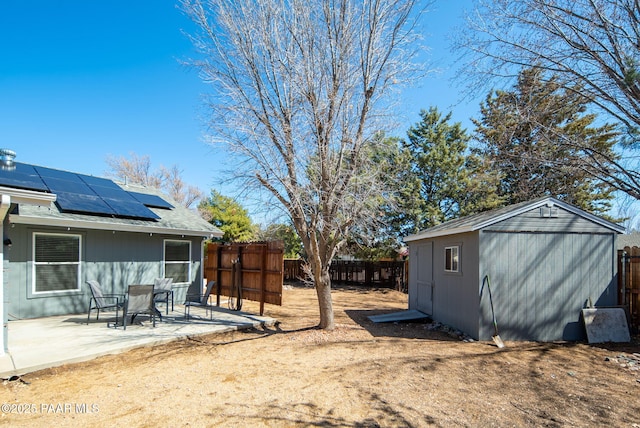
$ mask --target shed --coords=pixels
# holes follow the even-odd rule
[[[483,279],[487,276],[500,336],[503,340],[568,341],[583,340],[586,336],[580,310],[590,301],[596,306],[612,306],[617,304],[616,271],[616,238],[625,228],[552,197],[546,197],[446,222],[405,238],[409,248],[409,309],[420,310],[438,321],[460,330],[477,340],[490,340],[494,333],[488,286],[483,289]]]
[[[86,280],[98,280],[108,293],[125,293],[129,284],[150,283],[157,277],[173,277],[177,302],[189,291],[200,291],[203,281],[203,243],[205,239],[222,236],[222,232],[192,211],[180,205],[154,188],[115,182],[107,179],[10,161],[11,166],[0,169],[0,194],[33,194],[40,198],[27,201],[14,197],[7,207],[2,230],[4,265],[1,307],[4,329],[2,350],[6,349],[6,325],[9,320],[82,313],[86,311],[90,295]]]

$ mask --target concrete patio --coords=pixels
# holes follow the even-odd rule
[[[103,355],[120,353],[139,347],[156,345],[188,337],[217,333],[275,324],[276,320],[268,317],[233,311],[220,307],[214,307],[212,321],[202,308],[192,308],[189,320],[185,319],[182,306],[176,305],[175,310],[166,315],[162,307],[162,322],[157,319],[155,329],[147,316],[139,316],[133,325],[128,325],[126,331],[121,327],[115,328],[107,326],[107,321],[114,321],[115,312],[100,313],[100,318],[97,322],[93,313],[87,326],[87,314],[81,314],[12,321],[8,322],[8,352],[0,358],[0,378],[6,378],[60,365],[90,360]]]

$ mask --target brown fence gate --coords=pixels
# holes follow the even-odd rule
[[[284,243],[280,241],[225,244],[210,243],[207,247],[207,257],[205,263],[205,275],[207,281],[216,280],[217,305],[220,306],[220,296],[226,296],[241,303],[234,308],[240,310],[242,299],[260,302],[260,315],[264,314],[264,303],[282,305]]]
[[[636,333],[640,328],[640,248],[635,247],[626,247],[622,250],[618,250],[618,304],[627,308],[629,313],[631,330]]]

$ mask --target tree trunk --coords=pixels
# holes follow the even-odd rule
[[[328,271],[323,269],[322,273],[316,276],[315,286],[317,294],[320,314],[320,319],[319,328],[328,330],[332,330],[335,328],[334,315],[332,303],[331,288],[331,280]]]

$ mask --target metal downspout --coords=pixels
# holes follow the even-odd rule
[[[7,305],[5,299],[5,288],[4,273],[5,269],[4,252],[5,247],[4,242],[4,227],[0,227],[0,240],[3,244],[0,247],[0,265],[3,269],[0,269],[0,316],[2,316],[2,333],[0,336],[0,356],[4,356],[8,348],[8,322]],[[11,197],[4,194],[0,196],[0,217],[3,225],[11,204]]]

